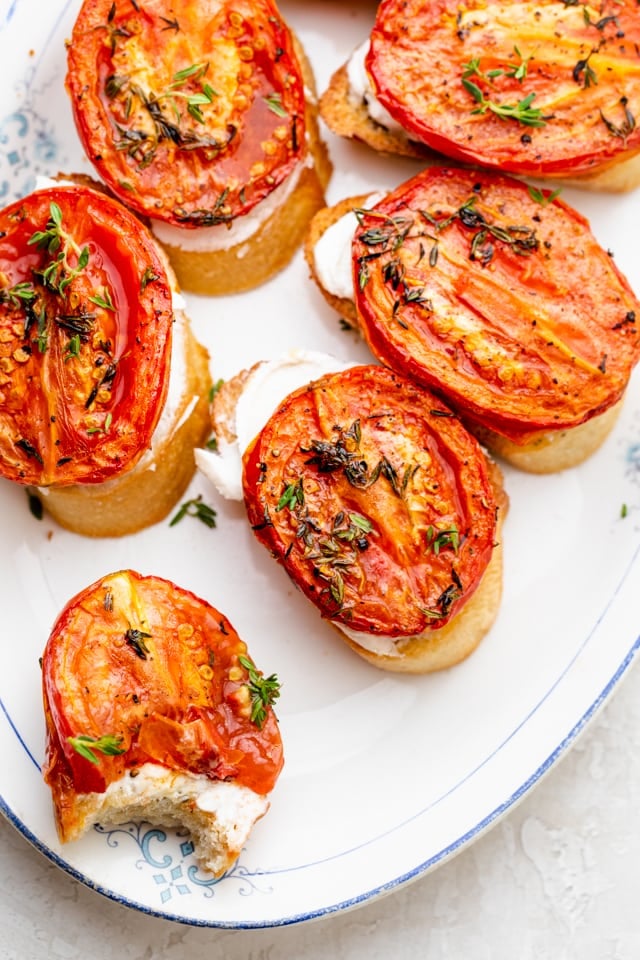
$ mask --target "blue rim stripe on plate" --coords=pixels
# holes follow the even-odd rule
[[[424,875],[432,868],[450,858],[471,840],[478,837],[511,808],[516,805],[564,753],[586,726],[588,722],[604,704],[617,684],[633,662],[640,648],[640,636],[638,636],[621,665],[593,702],[561,742],[534,772],[513,793],[468,831],[428,859],[411,870],[384,884],[369,890],[355,897],[308,912],[274,920],[262,921],[226,922],[222,920],[208,920],[186,917],[156,910],[138,902],[120,896],[87,877],[58,856],[55,852],[45,845],[16,817],[0,796],[0,810],[24,837],[51,861],[79,882],[116,903],[132,908],[147,915],[170,920],[191,926],[236,929],[254,929],[286,926],[304,922],[353,908],[384,894],[389,893],[401,886]]]

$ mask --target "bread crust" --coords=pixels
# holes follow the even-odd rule
[[[320,115],[329,128],[337,135],[362,142],[379,153],[395,156],[402,156],[434,162],[437,155],[425,145],[389,130],[373,120],[369,113],[365,102],[355,103],[351,97],[346,62],[332,75],[327,88],[320,97],[319,106]]]
[[[76,533],[91,537],[117,537],[136,532],[165,518],[186,489],[195,471],[194,448],[203,444],[210,433],[209,406],[208,397],[211,385],[208,351],[195,339],[185,316],[184,323],[184,358],[186,373],[184,389],[175,414],[173,430],[160,445],[152,460],[144,461],[121,476],[101,484],[87,484],[48,488],[42,497],[46,510],[61,526]]]
[[[372,652],[342,631],[337,623],[332,624],[352,650],[375,667],[390,672],[413,674],[430,673],[451,667],[466,659],[478,646],[495,622],[501,604],[503,577],[503,551],[501,539],[503,523],[508,511],[509,500],[504,487],[502,472],[495,462],[488,460],[491,481],[496,499],[497,509],[496,540],[491,559],[475,592],[464,606],[449,623],[439,629],[427,629],[421,634],[396,641],[396,656]]]
[[[297,184],[286,199],[258,228],[249,238],[223,249],[212,251],[190,251],[162,242],[182,288],[193,293],[212,296],[239,293],[258,287],[284,268],[288,264],[303,242],[309,220],[325,203],[324,193],[332,173],[332,166],[327,148],[320,136],[314,76],[310,64],[297,38],[292,34],[306,89],[305,121],[308,138],[308,162],[300,172]]]
[[[497,456],[507,463],[526,472],[537,474],[553,473],[579,465],[593,455],[603,443],[613,428],[624,402],[621,400],[605,411],[574,427],[555,431],[542,431],[526,442],[520,445],[476,422],[467,422],[467,428]]]

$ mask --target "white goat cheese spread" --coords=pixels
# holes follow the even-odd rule
[[[236,217],[228,224],[222,223],[211,226],[192,228],[180,227],[157,220],[151,220],[151,227],[153,232],[160,242],[170,247],[178,248],[188,252],[208,253],[228,249],[249,240],[259,229],[265,221],[273,215],[277,209],[285,203],[296,187],[304,167],[313,163],[312,157],[309,153],[306,160],[299,162],[287,178],[251,209],[247,214]]]
[[[351,246],[357,223],[356,212],[350,211],[335,222],[323,232],[314,247],[313,253],[315,272],[322,287],[334,296],[354,301],[354,283],[353,279]],[[384,193],[375,193],[368,196],[362,207],[369,208],[375,206],[384,197]]]
[[[347,71],[349,90],[349,100],[357,107],[364,101],[368,114],[372,120],[385,128],[391,133],[408,138],[406,130],[398,123],[378,100],[365,66],[365,58],[369,48],[369,38],[352,53],[347,65]]]

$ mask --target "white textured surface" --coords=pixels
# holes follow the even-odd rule
[[[0,914],[2,921],[0,960],[266,960],[328,957],[367,960],[418,958],[480,960],[636,960],[640,955],[640,911],[637,904],[640,875],[640,673],[635,667],[568,754],[507,818],[448,863],[412,884],[359,909],[300,926],[246,931],[228,931],[184,926],[136,913],[105,899],[69,878],[36,851],[7,823],[0,819]]]

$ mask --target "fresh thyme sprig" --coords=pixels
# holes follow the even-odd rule
[[[186,516],[191,516],[197,518],[209,528],[215,528],[217,514],[214,509],[202,501],[202,496],[200,494],[195,498],[184,502],[170,521],[169,526],[174,526]]]
[[[550,192],[546,193],[541,189],[530,185],[528,187],[528,192],[531,198],[542,206],[546,206],[554,201],[562,192],[562,188],[558,188]]]
[[[89,297],[89,301],[107,310],[115,312],[115,308],[111,296],[110,292],[107,287],[104,287],[102,294],[96,294]]]
[[[37,295],[32,283],[28,281],[22,281],[9,288],[7,287],[0,287],[0,304],[4,304],[8,303],[15,307],[34,302]]]
[[[237,132],[234,126],[229,124],[226,138],[222,140],[199,135],[192,129],[185,129],[182,125],[183,116],[177,102],[185,100],[187,113],[199,124],[205,124],[203,108],[211,104],[219,94],[204,78],[209,70],[209,61],[193,64],[175,73],[169,85],[158,93],[148,93],[132,82],[128,76],[115,74],[109,76],[105,82],[105,94],[110,99],[123,98],[125,119],[129,120],[134,110],[134,100],[138,101],[152,122],[153,130],[123,126],[117,122],[115,126],[121,138],[115,143],[118,150],[124,150],[143,168],[151,164],[161,140],[169,140],[180,148],[189,150],[201,147],[218,150],[224,148]],[[186,83],[198,83],[199,87],[194,91],[182,90]],[[173,122],[163,109],[166,102],[169,106],[173,115]]]
[[[42,270],[36,272],[45,287],[53,292],[62,295],[78,274],[87,266],[89,259],[89,250],[87,246],[80,248],[70,233],[64,229],[61,207],[53,200],[49,208],[49,218],[44,230],[34,232],[27,242],[54,257]],[[71,264],[69,257],[73,253],[77,259],[75,265]]]
[[[238,656],[239,663],[247,670],[249,677],[248,686],[252,701],[251,720],[260,730],[265,722],[268,708],[280,697],[280,684],[275,673],[266,678],[258,671],[253,662],[244,656]]]
[[[287,112],[282,103],[281,95],[277,91],[265,97],[264,96],[263,100],[271,111],[277,116],[282,118],[287,116]]]
[[[294,510],[296,506],[300,506],[304,505],[304,501],[303,478],[301,477],[294,483],[287,485],[281,497],[276,506],[276,511],[278,512],[286,508]]]
[[[121,745],[123,741],[123,736],[105,735],[99,738],[95,738],[82,734],[72,737],[68,737],[67,741],[78,754],[94,764],[99,762],[95,752],[97,751],[107,756],[116,756],[125,752]]]
[[[486,81],[490,82],[498,77],[503,76],[522,82],[527,77],[528,65],[533,56],[523,57],[518,47],[514,45],[514,53],[519,59],[519,63],[513,63],[509,62],[505,68],[496,68],[486,71],[481,71],[481,57],[472,58],[468,63],[463,65],[462,79],[466,79],[471,76],[478,76]]]
[[[204,124],[204,117],[202,113],[202,107],[211,103],[219,95],[209,83],[202,82],[200,90],[194,93],[186,93],[180,89],[187,81],[198,82],[206,76],[209,68],[209,62],[195,63],[174,74],[172,81],[165,91],[152,98],[157,102],[168,98],[177,118],[180,119],[180,113],[175,103],[176,97],[185,99],[188,113],[199,123]]]
[[[474,115],[484,115],[488,111],[505,120],[513,120],[527,126],[536,127],[544,127],[550,117],[543,115],[541,109],[530,106],[535,98],[535,93],[529,94],[515,104],[501,103],[488,99],[476,83],[463,76],[462,83],[465,88],[473,97],[479,105],[470,112]]]
[[[426,530],[427,545],[433,552],[436,557],[441,551],[449,546],[456,554],[460,544],[460,535],[456,525],[451,523],[451,526],[441,530],[431,525]]]

